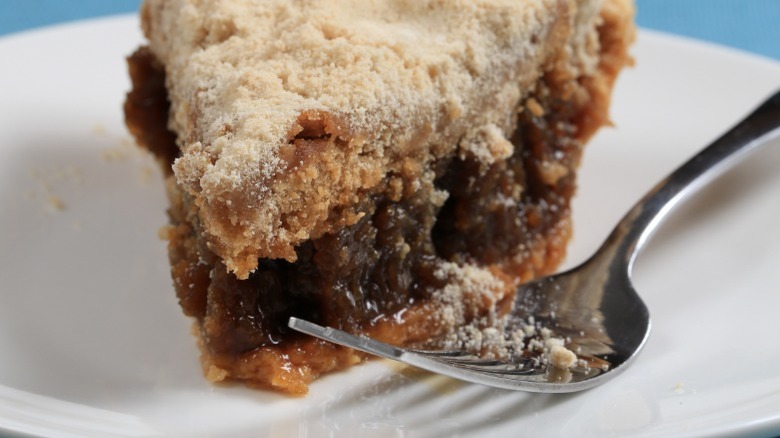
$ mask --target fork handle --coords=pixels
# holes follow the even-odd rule
[[[623,255],[628,268],[626,272],[630,272],[638,252],[644,245],[663,219],[684,197],[698,189],[740,161],[750,152],[772,140],[780,137],[780,91],[777,91],[749,115],[708,146],[699,152],[661,181],[633,206],[621,220],[603,245],[602,250],[612,245],[610,253]]]

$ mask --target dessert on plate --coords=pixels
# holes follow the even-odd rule
[[[521,282],[553,271],[564,255],[571,230],[569,202],[576,188],[576,171],[585,142],[607,121],[610,93],[617,74],[630,60],[627,50],[634,37],[633,5],[627,0],[145,0],[141,10],[142,27],[149,43],[128,58],[133,87],[125,102],[126,122],[137,142],[155,154],[163,166],[170,203],[170,224],[165,229],[174,286],[184,313],[194,318],[206,378],[213,381],[232,380],[300,395],[317,376],[362,362],[363,354],[287,330],[287,319],[292,315],[396,344],[436,343],[468,324],[489,325],[512,307],[514,288]]]

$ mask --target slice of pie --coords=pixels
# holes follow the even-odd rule
[[[142,25],[149,42],[128,59],[133,86],[125,105],[127,124],[139,143],[155,153],[164,167],[170,201],[170,225],[165,229],[175,288],[184,313],[194,318],[206,377],[214,382],[228,379],[300,395],[318,375],[362,362],[362,354],[287,330],[290,315],[399,344],[432,342],[475,320],[487,324],[510,309],[516,284],[554,270],[562,258],[571,231],[569,202],[575,190],[575,173],[585,141],[605,123],[613,80],[629,59],[626,51],[634,36],[631,0],[146,0],[141,8]]]

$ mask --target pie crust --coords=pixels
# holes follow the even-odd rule
[[[564,255],[571,229],[569,204],[584,143],[607,121],[610,95],[617,73],[631,61],[627,50],[634,37],[633,4],[628,0],[300,0],[239,1],[146,0],[142,7],[142,24],[149,43],[128,58],[133,87],[125,103],[126,123],[139,144],[156,154],[166,174],[170,223],[165,229],[175,289],[184,313],[194,318],[206,377],[211,381],[236,380],[255,386],[302,395],[317,376],[364,361],[364,354],[291,332],[285,324],[291,315],[398,344],[435,343],[459,326],[476,320],[489,324],[511,308],[514,288],[521,282],[554,271]]]

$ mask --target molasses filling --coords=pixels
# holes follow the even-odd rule
[[[241,142],[242,121],[224,116],[205,127],[202,114],[226,97],[203,96],[207,80],[194,87],[184,111],[171,73],[180,74],[170,47],[160,43],[155,27],[170,25],[171,4],[148,0],[144,7],[145,29],[154,45],[140,49],[128,59],[133,87],[125,103],[126,123],[140,144],[153,152],[165,170],[171,224],[165,229],[175,289],[184,313],[194,318],[206,377],[213,381],[238,380],[247,384],[302,395],[316,376],[361,362],[363,354],[290,331],[285,324],[291,315],[397,344],[433,343],[461,324],[506,313],[511,308],[514,288],[521,282],[553,271],[564,256],[571,229],[569,204],[576,187],[576,171],[585,141],[605,122],[612,83],[621,67],[628,62],[627,48],[633,36],[631,3],[620,0],[598,1],[547,1],[555,18],[532,32],[543,55],[529,69],[538,72],[513,78],[524,83],[519,94],[499,87],[508,96],[476,96],[473,104],[491,108],[496,100],[511,99],[503,117],[478,129],[451,127],[459,111],[477,115],[480,109],[461,109],[398,137],[383,131],[373,137],[355,128],[355,120],[322,108],[305,109],[296,114],[273,158],[277,173],[234,175],[243,169],[244,150],[232,151],[226,141]],[[242,34],[242,20],[224,18],[231,12],[216,7],[224,26],[204,25],[227,33],[201,35],[195,58]],[[572,60],[572,34],[592,32],[581,48],[592,61]],[[229,184],[215,185],[210,173],[229,154]],[[389,138],[402,143],[379,151],[365,144]],[[378,121],[377,130],[393,130],[398,118]],[[269,193],[288,197],[268,206]],[[263,235],[267,222],[273,222],[274,231]],[[431,78],[444,73],[430,70]]]

